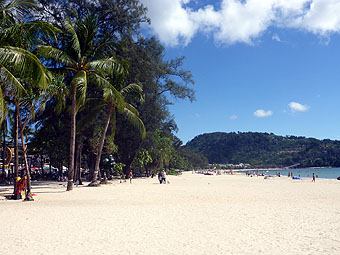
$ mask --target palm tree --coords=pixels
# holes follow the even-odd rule
[[[25,127],[32,116],[31,114],[27,115],[24,125],[22,123],[20,113],[21,98],[29,94],[27,92],[35,88],[40,88],[45,89],[50,82],[52,77],[48,71],[41,63],[37,57],[30,51],[36,42],[37,35],[49,34],[53,34],[57,30],[50,25],[40,21],[22,22],[23,16],[35,8],[34,2],[30,1],[13,1],[6,4],[9,1],[0,1],[0,10],[2,11],[0,17],[0,24],[1,28],[0,35],[0,76],[2,79],[0,90],[0,121],[4,121],[7,111],[7,103],[4,98],[11,99],[15,106],[15,158],[14,177],[16,178],[18,174],[18,135],[19,125],[21,128],[21,133],[23,134]],[[22,144],[23,148],[27,178],[28,194],[27,199],[30,199],[30,174],[27,161],[27,152],[24,137],[25,136],[21,135]]]
[[[6,0],[0,0],[0,47],[7,46],[11,45],[11,42],[15,41],[13,35],[13,28],[20,23],[21,23],[25,15],[27,15],[31,11],[36,8],[35,2],[28,0],[14,0],[10,1]],[[7,112],[7,102],[5,102],[5,95],[3,90],[9,82],[19,93],[21,89],[21,85],[18,86],[18,83],[11,76],[3,65],[0,65],[1,77],[2,79],[0,85],[0,124],[4,120]],[[10,79],[10,81],[7,80]]]
[[[114,58],[106,58],[98,60],[97,56],[99,55],[103,43],[96,38],[98,25],[97,24],[97,18],[89,14],[82,19],[77,18],[74,26],[70,19],[66,19],[63,27],[65,39],[61,43],[64,47],[60,49],[50,46],[41,45],[37,47],[36,52],[37,54],[47,60],[54,60],[57,66],[57,69],[65,72],[70,81],[68,82],[70,89],[69,97],[71,101],[71,111],[70,144],[68,168],[68,180],[67,191],[73,190],[73,181],[74,159],[75,149],[76,127],[76,114],[80,107],[85,102],[87,88],[90,78],[96,86],[105,87],[111,87],[112,91],[115,95],[118,103],[118,107],[123,108],[123,99],[119,92],[105,79],[105,73],[113,72],[112,70],[120,71],[120,66]]]
[[[111,87],[104,88],[103,99],[104,104],[102,105],[107,108],[108,108],[108,112],[105,124],[100,141],[97,152],[95,165],[95,169],[92,180],[89,186],[98,186],[97,178],[99,171],[99,166],[102,152],[106,136],[107,131],[110,123],[111,117],[113,121],[112,130],[112,136],[114,139],[115,128],[116,108],[121,113],[123,113],[127,116],[128,120],[138,128],[143,139],[145,136],[145,128],[142,120],[138,117],[139,113],[131,104],[127,103],[125,99],[132,94],[135,94],[139,96],[139,101],[143,101],[142,87],[136,84],[130,84],[126,86],[123,86],[124,82],[123,75],[116,75],[115,83],[119,90],[120,94],[124,100],[124,108],[117,108],[119,101],[117,101],[116,94]]]
[[[49,82],[50,82],[51,78],[47,70],[40,62],[37,57],[30,52],[19,47],[14,47],[9,46],[5,47],[0,47],[0,77],[2,77],[4,82],[1,87],[1,100],[2,118],[6,111],[6,104],[3,98],[12,98],[16,108],[15,115],[15,125],[16,129],[15,136],[15,166],[14,177],[17,177],[18,173],[18,134],[19,126],[21,126],[20,111],[20,101],[22,96],[27,93],[27,86],[34,84],[35,86],[46,87]],[[30,179],[27,161],[25,159],[25,163],[28,181],[31,180]],[[25,143],[22,135],[22,143],[24,151],[24,158],[26,155]],[[24,131],[25,124],[22,128],[22,133]]]

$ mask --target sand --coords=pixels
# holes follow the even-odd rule
[[[250,177],[234,175],[208,176],[190,173],[178,177],[169,175],[170,184],[160,185],[156,178],[142,179],[134,179],[132,184],[115,182],[97,188],[76,186],[72,192],[66,192],[64,186],[59,183],[35,183],[32,191],[36,194],[34,202],[11,201],[0,199],[0,254],[147,254],[300,254],[340,254],[340,181],[317,179],[316,184],[308,180],[293,180],[286,178],[274,178],[266,180],[261,177]],[[4,187],[0,185],[0,192],[6,192]]]

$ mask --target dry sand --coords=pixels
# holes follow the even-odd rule
[[[65,187],[57,183],[47,184],[42,183],[32,188],[36,196],[34,202],[11,201],[0,199],[0,255],[15,254],[151,254],[274,254],[340,254],[340,182],[335,180],[318,180],[315,184],[308,180],[291,180],[287,178],[276,178],[265,180],[261,177],[249,177],[233,175],[209,176],[187,173],[179,177],[169,176],[170,185],[159,185],[156,179],[134,179],[132,184],[115,182],[98,188],[82,187],[75,187],[73,192],[65,192]],[[0,187],[0,192],[5,192],[4,187]]]

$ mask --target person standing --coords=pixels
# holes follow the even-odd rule
[[[132,182],[132,178],[133,176],[132,171],[131,169],[129,173],[130,185]]]
[[[161,170],[158,174],[158,179],[161,185],[162,183],[162,173]]]
[[[166,184],[166,173],[163,169],[162,176],[162,183],[165,184]]]
[[[313,177],[312,182],[315,182],[315,174],[313,172],[313,176],[312,179]]]

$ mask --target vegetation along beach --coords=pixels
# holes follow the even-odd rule
[[[208,0],[0,0],[0,234],[0,255],[35,254],[239,254],[340,255],[340,85],[340,36],[340,2],[333,0]]]

